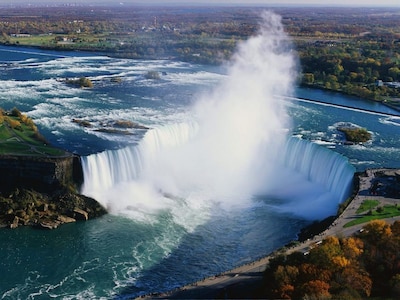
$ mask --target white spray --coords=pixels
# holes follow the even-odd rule
[[[113,211],[120,211],[132,206],[135,211],[144,207],[169,207],[170,197],[164,198],[165,194],[174,195],[174,199],[182,199],[195,205],[200,205],[199,201],[211,200],[230,205],[248,199],[265,184],[268,173],[273,173],[277,155],[284,145],[290,123],[284,107],[277,95],[287,95],[292,92],[293,82],[296,77],[296,57],[290,47],[289,40],[283,29],[280,16],[270,12],[264,12],[258,34],[239,44],[237,51],[228,67],[227,76],[218,86],[207,94],[199,97],[191,111],[193,118],[193,124],[168,125],[148,132],[139,147],[122,150],[115,154],[105,153],[87,157],[84,160],[86,178],[83,193],[93,196]],[[113,173],[118,167],[123,174],[133,173],[121,178]]]

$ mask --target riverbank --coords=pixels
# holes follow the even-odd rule
[[[365,97],[363,97],[357,94],[353,93],[349,93],[344,91],[340,89],[328,89],[320,85],[309,84],[305,84],[303,82],[300,86],[304,88],[307,88],[321,90],[328,92],[334,93],[338,93],[346,96],[353,97],[364,100],[366,100],[378,103],[390,108],[400,113],[400,98],[388,97],[390,99],[382,99],[378,100],[373,98]],[[316,102],[324,103],[326,102],[316,100]],[[349,106],[349,108],[355,108],[350,106]],[[311,99],[307,99],[305,100],[309,100]]]
[[[140,297],[138,298],[153,299],[204,299],[227,298],[256,298],[262,282],[264,271],[269,262],[269,260],[277,254],[289,254],[297,251],[305,253],[323,239],[329,236],[345,237],[350,236],[361,229],[366,224],[361,224],[349,227],[344,226],[350,221],[359,218],[360,214],[356,212],[364,200],[373,198],[378,200],[381,205],[400,203],[400,198],[393,198],[382,195],[369,195],[378,174],[380,176],[386,172],[395,176],[398,170],[381,168],[383,169],[370,169],[358,175],[359,181],[359,185],[358,190],[352,200],[344,210],[333,222],[330,226],[320,233],[290,248],[282,248],[261,259],[248,264],[243,265],[228,271],[182,287],[176,290],[164,293],[157,293]],[[385,220],[389,223],[400,220],[400,216]]]
[[[5,42],[0,40],[0,45],[4,47],[27,48],[43,50],[48,50],[62,53],[65,51],[73,53],[75,52],[92,54],[94,53],[112,58],[132,59],[143,60],[156,60],[161,59],[182,61],[195,64],[202,64],[212,66],[217,66],[225,63],[226,61],[215,55],[207,56],[211,48],[203,49],[203,55],[197,55],[200,53],[192,54],[190,55],[175,51],[172,53],[141,53],[140,55],[137,53],[120,51],[116,51],[116,49],[109,49],[103,45],[99,46],[84,47],[82,43],[51,43],[44,46],[43,41],[39,44],[26,43],[26,39],[36,39],[33,37],[28,38],[24,37],[18,42],[13,43]],[[341,88],[334,89],[332,88],[327,88],[321,84],[314,84],[301,83],[299,87],[322,90],[327,92],[338,93],[348,96],[379,103],[400,113],[400,102],[399,98],[384,96],[380,96],[381,99],[377,100],[375,93],[371,92],[371,96],[366,95],[354,92],[355,91],[346,91]],[[229,52],[233,51],[234,48],[229,47]],[[55,38],[51,36],[52,42]],[[368,84],[364,83],[364,88]],[[19,40],[15,36],[14,39]],[[200,51],[197,46],[196,48]]]

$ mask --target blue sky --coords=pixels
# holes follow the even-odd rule
[[[44,3],[69,3],[90,4],[109,3],[116,4],[120,3],[131,4],[139,3],[144,4],[187,4],[191,3],[208,5],[215,4],[239,4],[244,5],[249,4],[280,5],[286,5],[288,4],[301,6],[304,5],[333,6],[387,6],[400,7],[400,0],[327,0],[323,1],[319,0],[247,0],[249,1],[241,0],[193,0],[189,1],[185,0],[0,0],[0,4],[12,4],[29,3],[33,4]]]

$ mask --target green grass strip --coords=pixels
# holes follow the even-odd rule
[[[364,200],[361,204],[357,211],[355,212],[358,214],[360,214],[367,211],[371,210],[380,204],[378,200]]]
[[[366,223],[373,220],[390,218],[400,216],[400,208],[396,205],[387,205],[383,207],[383,208],[380,212],[376,211],[377,210],[371,212],[373,213],[364,215],[360,215],[360,217],[349,222],[344,225],[345,228],[360,224]]]
[[[0,124],[0,155],[14,155],[33,156],[37,157],[44,156],[62,156],[67,153],[63,150],[52,146],[46,143],[41,139],[37,138],[35,129],[21,121],[19,117],[8,115],[6,116],[0,116],[3,118]]]

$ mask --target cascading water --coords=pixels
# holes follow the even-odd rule
[[[287,140],[290,124],[283,101],[275,94],[288,95],[293,90],[296,66],[296,59],[288,38],[282,27],[280,17],[270,12],[266,12],[258,35],[240,44],[231,64],[227,68],[227,75],[216,88],[206,95],[202,95],[188,113],[193,122],[165,126],[149,131],[137,147],[130,147],[115,151],[108,151],[83,158],[85,182],[82,192],[96,199],[112,211],[120,213],[136,209],[165,209],[165,203],[169,201],[168,208],[173,210],[178,199],[190,208],[201,204],[220,203],[227,207],[248,203],[254,195],[275,193],[277,185],[274,180],[285,173],[281,160],[284,152],[284,160],[294,161],[286,165],[290,172],[302,174],[306,181],[319,184],[330,193],[336,190],[337,173],[330,170],[321,171],[315,170],[315,166],[323,161],[325,167],[329,155],[321,155],[316,164],[312,162],[323,150],[303,150],[304,146],[288,144]],[[300,157],[304,157],[302,161],[296,161]],[[332,168],[340,168],[333,163]]]
[[[281,171],[272,181],[274,186],[266,192],[274,198],[285,199],[285,203],[279,208],[309,219],[321,219],[328,216],[333,215],[337,212],[338,205],[349,197],[351,193],[353,180],[355,169],[349,162],[347,158],[335,152],[320,145],[294,137],[288,140],[280,158],[282,166]]]
[[[298,203],[290,202],[294,209],[300,205],[304,208],[292,211],[306,217],[318,219],[335,212],[337,205],[346,199],[351,191],[354,168],[344,156],[322,146],[294,137],[287,140],[279,156],[273,159],[276,163],[271,166],[271,159],[261,153],[256,167],[259,174],[269,174],[273,169],[274,179],[266,176],[260,180],[260,190],[254,192],[267,194],[273,198],[285,198],[294,200]],[[85,180],[82,191],[84,194],[91,195],[112,208],[112,204],[102,200],[105,192],[110,189],[123,183],[139,181],[149,175],[149,169],[158,168],[157,162],[164,152],[173,151],[190,142],[196,135],[198,128],[195,124],[182,123],[151,130],[147,133],[140,145],[127,147],[119,150],[107,151],[82,158],[82,162]],[[322,201],[328,203],[320,203],[310,210],[310,203]],[[166,193],[179,193],[179,191],[165,189]]]
[[[338,203],[340,203],[348,197],[351,190],[352,180],[355,170],[345,157],[333,151],[313,143],[297,138],[292,138],[288,140],[283,157],[284,157],[284,165],[293,171],[298,172],[305,176],[306,180],[319,184],[325,187],[330,193],[334,194],[337,199]]]
[[[96,154],[87,156],[82,158],[83,164],[84,179],[84,184],[82,188],[82,193],[93,195],[100,194],[116,185],[124,182],[128,182],[139,179],[143,174],[144,170],[151,168],[155,168],[154,162],[160,157],[161,153],[169,148],[177,147],[186,143],[197,130],[195,124],[181,123],[158,129],[149,131],[138,146],[131,146],[117,150],[109,150]],[[99,196],[95,198],[102,199]]]

